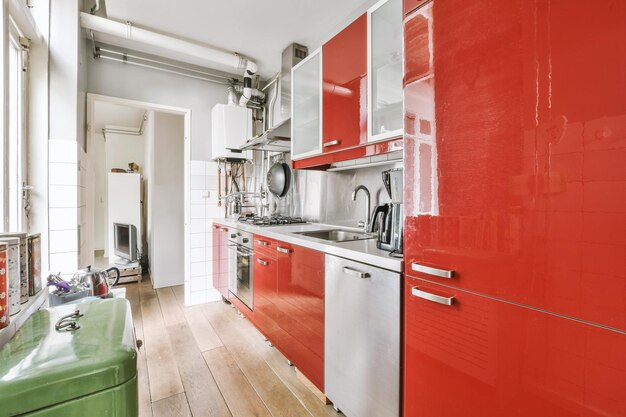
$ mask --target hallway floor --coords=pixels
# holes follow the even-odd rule
[[[182,286],[153,290],[150,281],[144,276],[143,282],[124,285],[127,297],[131,303],[137,338],[144,341],[138,356],[139,405],[140,416],[170,417],[175,416],[224,416],[241,417],[262,416],[279,417],[339,416],[330,405],[325,405],[298,377],[295,369],[279,351],[270,346],[249,322],[238,315],[235,309],[220,301],[191,307],[184,307]]]

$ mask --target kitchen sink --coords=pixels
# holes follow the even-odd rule
[[[294,232],[294,234],[315,238],[332,242],[340,242],[361,240],[372,239],[376,237],[375,235],[366,233],[339,229],[331,229],[327,230],[321,230],[298,232]]]

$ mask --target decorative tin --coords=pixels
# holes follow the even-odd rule
[[[9,313],[8,304],[9,300],[8,293],[8,274],[7,261],[8,245],[5,243],[0,243],[0,328],[5,328],[9,323]]]
[[[2,237],[4,238],[0,238],[0,242],[6,243],[8,247],[7,252],[8,293],[9,314],[13,315],[17,313],[21,310],[20,293],[21,293],[20,272],[20,256],[19,252],[20,244],[20,239],[16,237],[12,238]]]
[[[20,301],[23,305],[25,303],[29,300],[28,289],[28,260],[27,237],[27,233],[15,232],[9,232],[7,233],[0,233],[0,238],[12,237],[16,237],[20,239],[19,251],[20,259]]]
[[[28,236],[28,270],[29,296],[34,296],[42,289],[41,272],[41,236],[38,232],[37,234],[32,234]]]

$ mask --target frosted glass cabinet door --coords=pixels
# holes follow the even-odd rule
[[[292,69],[292,160],[321,153],[321,62],[322,56],[319,50],[314,52]]]
[[[403,74],[402,59],[402,0],[383,0],[371,8],[368,12],[368,69],[370,82],[368,100],[369,115],[368,120],[368,142],[402,136],[403,128],[403,99],[402,78]]]

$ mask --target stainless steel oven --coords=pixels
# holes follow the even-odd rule
[[[228,258],[228,273],[229,291],[252,310],[253,306],[253,234],[243,231],[230,228],[228,242],[229,255]]]

